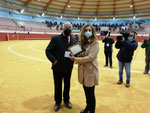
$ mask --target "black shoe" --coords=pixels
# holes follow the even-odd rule
[[[90,112],[90,110],[87,106],[85,109],[80,112],[81,113],[88,113],[89,110]]]
[[[90,111],[83,110],[79,113],[89,113]]]
[[[67,107],[67,108],[71,109],[72,108],[72,104],[69,102],[64,102]]]
[[[146,71],[144,71],[143,74],[148,74],[148,72]]]
[[[88,111],[83,110],[79,113],[87,113]]]
[[[104,67],[107,67],[109,65],[104,65]]]
[[[56,111],[58,111],[60,108],[60,104],[55,104],[54,109]]]
[[[112,68],[114,67],[110,66],[111,69],[114,69]]]
[[[130,82],[126,82],[125,87],[130,87]]]
[[[123,83],[123,82],[124,81],[120,80],[116,83],[119,85]]]

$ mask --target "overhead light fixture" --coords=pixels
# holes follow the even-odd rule
[[[78,19],[79,20],[80,20],[79,16]]]
[[[95,18],[95,22],[97,19],[98,18]]]
[[[70,5],[68,5],[68,8],[70,8]]]
[[[113,17],[113,21],[114,20],[117,18]]]
[[[39,1],[41,0],[36,0]]]
[[[24,9],[23,9],[19,12],[22,13],[24,12]]]
[[[60,16],[60,19],[62,19],[62,16]]]
[[[45,14],[43,12],[41,16],[43,17]]]
[[[131,3],[130,7],[132,8],[133,6]]]
[[[133,16],[133,19],[136,19],[136,16]]]

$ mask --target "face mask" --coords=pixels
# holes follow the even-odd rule
[[[69,29],[65,29],[64,33],[67,37],[68,36],[71,34],[71,30]]]
[[[84,33],[85,37],[89,38],[90,37],[92,36],[92,32],[87,31],[87,32]]]
[[[132,37],[128,37],[128,39],[130,42],[133,38]]]

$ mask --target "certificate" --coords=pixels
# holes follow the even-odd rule
[[[64,57],[69,58],[70,57],[70,53],[72,52],[68,51],[65,51],[65,53]]]
[[[75,56],[80,53],[83,52],[79,44],[78,43],[68,48],[74,56]]]

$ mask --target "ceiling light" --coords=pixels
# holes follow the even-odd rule
[[[79,20],[80,20],[79,16],[78,19]]]
[[[42,13],[42,17],[46,14]]]
[[[131,3],[130,7],[132,8],[133,6]]]
[[[113,21],[114,20],[117,18],[113,17]]]
[[[23,9],[19,12],[22,13],[24,12],[24,9]]]
[[[95,22],[97,19],[98,18],[95,18]]]
[[[68,5],[68,8],[70,8],[70,5]]]
[[[136,16],[133,16],[133,19],[136,19]]]
[[[60,19],[62,19],[62,16],[60,16]]]
[[[41,0],[36,0],[39,1]]]

